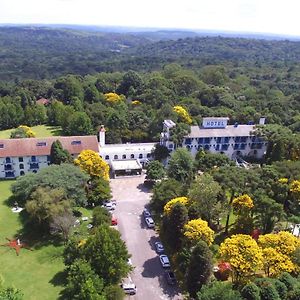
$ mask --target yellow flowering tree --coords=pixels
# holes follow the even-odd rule
[[[181,106],[178,105],[173,107],[174,112],[177,113],[182,120],[184,122],[188,124],[191,124],[192,123],[192,119],[189,114],[186,110],[186,109]]]
[[[20,125],[18,128],[11,132],[10,138],[34,138],[36,135],[32,130],[31,128],[25,125]]]
[[[214,239],[214,231],[209,227],[207,222],[201,219],[190,220],[185,226],[184,224],[184,235],[188,240],[194,244],[197,244],[198,241],[202,240],[206,242],[209,246],[211,245]]]
[[[112,92],[104,94],[105,100],[111,103],[116,103],[120,102],[124,100],[124,97],[121,96],[115,93]]]
[[[250,214],[250,210],[254,207],[253,202],[250,196],[246,194],[244,194],[233,199],[232,204],[231,204],[235,213],[238,215],[235,224],[233,228],[234,232],[237,233],[249,234],[252,232],[253,228],[253,219],[251,215]]]
[[[132,100],[131,104],[136,105],[140,105],[141,103],[141,101],[137,100]]]
[[[264,249],[269,247],[273,248],[278,252],[285,255],[290,256],[294,253],[296,249],[300,247],[300,240],[291,233],[284,231],[282,231],[276,234],[270,234],[260,235],[259,239],[258,240],[258,244]]]
[[[174,198],[167,202],[164,207],[164,212],[167,216],[169,214],[174,204],[179,202],[184,205],[188,205],[189,201],[190,200],[186,197],[176,197],[178,198]]]
[[[219,254],[222,260],[230,263],[232,270],[232,277],[234,282],[240,282],[245,281],[247,277],[252,275],[262,267],[263,256],[262,255],[262,249],[258,246],[257,242],[248,235],[240,234],[236,234],[238,235],[233,235],[229,238],[225,239],[225,241],[220,245],[219,250]]]
[[[253,205],[253,201],[249,195],[245,194],[240,196],[239,196],[233,199],[232,204],[232,206],[235,212],[240,213],[246,211],[247,211],[253,208],[254,204]]]
[[[99,155],[99,154],[91,150],[83,150],[74,161],[74,164],[79,166],[82,170],[89,174],[92,177],[101,177],[106,180],[108,181],[109,179],[109,166]]]
[[[290,191],[292,195],[295,199],[295,200],[300,201],[300,180],[293,180],[291,183],[290,187]]]
[[[263,263],[265,274],[269,277],[275,277],[279,276],[282,272],[287,272],[289,273],[295,270],[295,266],[289,257],[279,252],[275,249],[270,247],[263,249]]]
[[[294,254],[296,250],[300,248],[300,243],[299,239],[292,234],[288,232],[283,231],[276,234],[271,234],[261,235],[258,240],[259,246],[263,249],[264,257],[264,267],[265,271],[268,276],[276,276],[280,275],[283,271],[290,272],[294,271],[299,267],[294,264],[292,260]]]

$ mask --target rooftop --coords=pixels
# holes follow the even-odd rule
[[[64,149],[68,150],[72,154],[79,154],[83,150],[92,150],[99,153],[98,141],[96,136],[67,136],[69,137],[55,136],[57,137],[37,138],[9,139],[0,139],[0,157],[8,157],[31,156],[42,156],[50,154],[51,146],[54,141],[59,140],[61,143]]]
[[[255,129],[255,125],[228,125],[224,128],[205,128],[197,126],[191,126],[191,130],[190,134],[185,137],[188,137],[192,138],[205,137],[225,137],[246,136],[250,136]]]
[[[137,160],[131,159],[133,160],[115,160],[111,161],[111,166],[112,170],[131,170],[142,169],[142,166],[138,160]]]

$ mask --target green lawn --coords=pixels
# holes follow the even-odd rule
[[[57,299],[62,288],[59,284],[60,282],[60,273],[64,268],[62,257],[63,246],[59,245],[48,244],[43,246],[33,247],[31,251],[22,248],[18,257],[13,249],[12,250],[7,247],[0,247],[0,263],[1,267],[0,272],[4,280],[4,284],[8,286],[13,286],[21,290],[24,294],[24,299],[37,300],[49,300]],[[22,227],[19,218],[19,214],[11,212],[11,207],[8,207],[5,200],[10,196],[10,187],[13,181],[0,181],[0,244],[7,243],[6,238],[13,238]]]
[[[47,137],[60,135],[61,133],[60,127],[55,126],[37,125],[39,126],[35,126],[31,127],[31,128],[36,135],[36,137]],[[0,131],[0,139],[6,139],[10,138],[10,136],[11,132],[15,129],[10,129],[6,130]]]

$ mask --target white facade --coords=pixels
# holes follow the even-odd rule
[[[188,149],[194,157],[200,149],[214,153],[223,153],[231,159],[235,159],[238,157],[245,157],[249,156],[257,158],[262,158],[266,151],[267,143],[261,138],[254,136],[255,125],[241,125],[237,124],[233,125],[227,125],[228,118],[203,118],[203,126],[191,126],[191,130],[190,134],[184,137],[182,146]],[[174,144],[169,139],[169,134],[167,135],[162,134],[161,144],[166,146],[170,151],[174,151]]]
[[[47,166],[50,164],[50,156],[45,155],[47,156],[30,156],[8,157],[1,157],[0,160],[0,178],[14,178],[19,176],[24,175],[30,172],[36,173],[38,170]]]
[[[128,160],[137,159],[140,163],[144,164],[151,160],[152,156],[152,151],[154,150],[156,143],[128,143],[124,144],[107,144],[101,147],[100,148],[99,153],[104,160],[111,165],[111,161],[122,160]]]

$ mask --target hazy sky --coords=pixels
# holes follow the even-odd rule
[[[258,32],[283,34],[300,36],[300,0],[176,0],[79,0],[0,0],[0,23],[40,23],[106,25],[145,27],[156,27],[202,29],[233,31]]]

